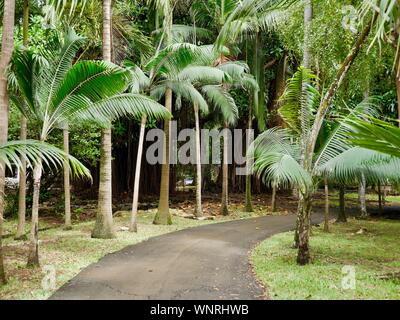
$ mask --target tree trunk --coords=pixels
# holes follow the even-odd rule
[[[112,151],[111,153],[112,146],[111,129],[104,129],[103,128],[101,138],[100,172],[99,183],[98,208],[95,225],[92,234],[92,238],[110,239],[115,237],[113,226],[112,203]]]
[[[322,100],[318,109],[311,132],[310,137],[309,150],[306,152],[314,152],[315,146],[318,136],[320,130],[327,111],[331,104],[332,100],[348,72],[355,59],[358,55],[362,46],[368,37],[369,34],[376,17],[376,13],[373,18],[369,21],[361,33],[358,37],[355,43],[347,56],[341,65],[339,69],[336,74],[335,78]]]
[[[329,208],[330,210],[329,201],[329,190],[328,181],[326,177],[325,179],[325,204],[324,221],[324,230],[325,232],[329,232]]]
[[[131,218],[129,230],[131,232],[137,232],[137,216],[139,192],[140,181],[141,165],[143,150],[144,139],[146,124],[146,116],[143,116],[141,122],[140,132],[138,146],[137,158],[136,163],[136,167],[134,185],[133,199],[132,206]]]
[[[21,168],[19,174],[19,184],[18,207],[18,224],[16,233],[15,240],[26,240],[25,230],[26,210],[26,159],[23,153],[20,158],[21,164]],[[24,0],[23,15],[23,44],[25,48],[28,46],[29,35],[28,31],[29,27],[29,0]],[[27,120],[25,116],[21,114],[20,125],[20,140],[27,140]]]
[[[304,154],[307,162],[303,164],[304,168],[309,172],[311,172],[311,162],[314,152],[317,139],[325,116],[338,89],[343,81],[355,59],[359,53],[362,46],[369,34],[376,17],[376,14],[375,14],[358,37],[355,43],[336,74],[335,78],[322,100],[316,113],[314,122],[306,145]],[[311,206],[311,194],[309,199],[306,198],[299,201],[297,226],[296,228],[294,246],[299,243],[298,263],[301,264],[308,263],[309,259],[309,254],[308,237],[304,236],[305,230],[305,222],[308,218],[308,225],[309,223],[311,208],[308,208],[309,203]],[[308,215],[307,219],[303,215]]]
[[[298,223],[298,248],[297,263],[300,265],[307,265],[310,261],[310,250],[309,246],[310,226],[311,209],[312,205],[312,199],[310,198],[313,196],[309,193],[305,194],[300,194],[299,204]]]
[[[112,203],[112,134],[111,129],[103,129],[101,137],[100,175],[98,203],[98,209],[95,226],[92,232],[92,237],[106,239],[114,238],[115,234],[113,228]],[[103,60],[110,62],[111,60],[111,22],[112,8],[111,6],[112,0],[103,0]]]
[[[13,38],[14,25],[15,7],[15,0],[5,0],[3,4],[3,18],[2,41],[0,60],[0,143],[6,143],[8,136],[8,121],[9,103],[7,89],[7,75],[6,70],[9,64],[13,50],[14,39]],[[5,164],[0,162],[0,284],[6,284],[6,279],[4,267],[2,243],[3,222],[5,199],[4,195],[5,183]]]
[[[70,172],[69,163],[67,159],[64,162],[64,194],[65,200],[64,198],[65,204],[65,224],[64,229],[67,230],[71,230],[72,228],[71,217],[71,204],[70,181]],[[65,126],[67,127],[63,129],[63,136],[64,152],[69,155],[69,130],[68,125]]]
[[[223,154],[222,175],[222,188],[221,207],[221,214],[225,216],[229,215],[228,202],[228,148],[228,124],[225,124],[224,129],[224,136],[223,141],[224,139],[223,148]]]
[[[378,185],[378,196],[379,210],[379,214],[382,215],[383,211],[383,205],[382,196],[381,183],[379,180]]]
[[[362,174],[361,177],[361,179],[359,187],[359,192],[360,210],[360,214],[361,218],[367,218],[368,216],[368,214],[366,206],[366,179],[364,174]]]
[[[199,109],[197,104],[194,104],[195,124],[196,129],[195,133],[196,135],[195,139],[196,147],[196,202],[195,213],[196,217],[199,217],[203,216],[202,205],[202,184],[201,151],[200,130],[199,113]]]
[[[276,201],[277,187],[275,183],[273,183],[272,186],[272,193],[271,206],[271,210],[274,214],[277,210]]]
[[[246,196],[245,209],[246,212],[253,212],[252,199],[251,179],[252,179],[251,169],[249,161],[246,161],[246,188],[245,192]],[[248,130],[252,130],[252,112],[250,107],[249,108]],[[247,151],[251,143],[249,139],[250,139],[250,136],[248,136],[247,144]]]
[[[339,211],[338,216],[336,221],[346,223],[347,221],[347,219],[345,209],[345,188],[344,186],[340,186],[339,191]]]
[[[397,102],[398,120],[398,125],[400,128],[400,56],[397,52],[397,60],[396,65],[397,63],[396,69],[395,82],[396,86],[397,98]],[[397,51],[397,47],[396,45],[396,49]]]
[[[169,209],[169,189],[170,159],[170,120],[168,119],[164,121],[164,127],[163,162],[161,170],[160,194],[158,210],[153,222],[154,224],[167,225],[172,224],[172,218]],[[172,108],[172,90],[168,88],[165,94],[165,106],[167,110],[171,112]]]
[[[304,0],[304,6],[305,4],[304,11],[304,43],[303,62],[303,66],[306,68],[311,68],[310,39],[311,27],[313,15],[313,11],[312,0]]]
[[[21,167],[19,171],[19,183],[18,206],[18,222],[17,229],[15,237],[15,240],[26,240],[25,230],[26,214],[26,170],[27,168],[26,163],[26,159],[24,155],[21,155],[20,159],[21,163]],[[27,119],[22,114],[20,121],[20,140],[27,140]]]
[[[40,159],[36,165],[35,164],[33,175],[33,199],[32,206],[31,223],[30,242],[29,249],[27,267],[40,267],[39,258],[39,244],[38,240],[39,220],[39,216],[40,186],[42,171],[42,164]]]

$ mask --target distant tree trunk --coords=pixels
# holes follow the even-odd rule
[[[161,225],[168,225],[172,224],[172,218],[169,209],[169,185],[170,181],[169,177],[170,173],[170,120],[168,119],[164,121],[164,127],[163,162],[161,171],[160,194],[158,211],[154,219],[153,223]],[[165,106],[167,110],[171,112],[172,108],[172,90],[168,88],[165,94]]]
[[[383,211],[383,205],[382,196],[381,183],[379,180],[378,185],[378,196],[379,210],[379,214],[382,215]]]
[[[8,136],[8,121],[9,103],[7,89],[7,76],[6,71],[10,61],[13,50],[14,38],[13,39],[15,8],[15,0],[5,0],[3,4],[3,12],[2,47],[0,55],[0,143],[6,143]],[[5,199],[5,164],[0,162],[0,284],[6,284],[6,279],[4,265],[2,244],[3,228],[3,222]]]
[[[272,186],[272,193],[271,206],[271,210],[273,213],[277,211],[276,201],[277,187],[275,183],[273,183]]]
[[[280,126],[284,125],[283,121],[278,112],[279,107],[280,108],[281,104],[279,101],[285,90],[286,86],[286,77],[288,64],[287,61],[287,56],[285,52],[284,55],[279,62],[277,69],[276,81],[275,90],[274,100],[272,106],[271,115],[272,119],[270,123],[270,127]]]
[[[95,226],[92,232],[92,238],[110,239],[115,237],[113,226],[112,203],[112,133],[111,128],[102,130],[101,140],[100,170],[98,204],[98,209]],[[103,0],[103,60],[110,62],[111,60],[111,32],[112,0]]]
[[[339,189],[339,214],[338,212],[337,222],[341,222],[346,223],[347,221],[347,219],[345,209],[345,188],[342,184]]]
[[[359,186],[359,192],[360,210],[360,215],[363,219],[364,218],[368,217],[368,214],[366,206],[366,179],[364,174],[362,174],[361,177],[360,185]]]
[[[251,178],[252,178],[250,165],[248,160],[247,162],[246,160],[246,187],[245,192],[246,196],[245,209],[246,212],[253,212],[252,199]],[[252,128],[252,112],[250,107],[249,106],[249,110],[248,129],[251,130]],[[250,137],[247,137],[247,151],[249,147],[251,142],[249,141]]]
[[[400,128],[400,54],[397,53],[397,58],[396,65],[397,63],[396,69],[395,82],[396,86],[397,98],[397,102],[398,120],[398,125]],[[396,49],[397,51],[397,47],[396,45]]]
[[[18,207],[18,224],[16,233],[15,240],[26,240],[25,231],[26,209],[26,159],[23,153],[20,158],[21,163],[21,167],[19,177],[19,184]],[[28,46],[29,35],[28,31],[29,27],[29,0],[24,0],[23,9],[23,44],[25,48]],[[20,125],[20,140],[27,140],[27,120],[25,116],[21,114]]]
[[[329,187],[327,178],[326,177],[324,181],[325,187],[325,202],[324,221],[324,230],[325,232],[329,232],[329,211],[330,207],[329,198]]]
[[[310,47],[311,49],[310,40],[311,27],[313,15],[313,9],[312,0],[304,0],[304,41],[303,62],[303,66],[306,68],[311,68],[311,60]]]
[[[71,195],[70,188],[71,190],[70,183],[70,172],[69,163],[67,159],[64,162],[64,184],[65,218],[65,224],[64,229],[67,230],[71,230],[72,228],[71,217]],[[65,126],[67,127],[63,129],[63,136],[64,152],[69,155],[69,130],[68,125]]]
[[[229,215],[228,202],[228,148],[228,125],[229,124],[225,123],[224,129],[224,134],[223,153],[222,174],[222,188],[221,209],[221,214],[225,216]]]
[[[195,135],[196,151],[196,202],[195,213],[196,217],[200,217],[203,216],[202,205],[202,183],[201,152],[200,131],[199,112],[199,108],[197,104],[195,103],[194,105],[195,123],[196,130],[195,131],[196,137]]]
[[[146,123],[146,116],[143,116],[141,122],[140,133],[139,137],[136,167],[134,185],[133,200],[132,204],[131,219],[129,230],[131,232],[137,232],[137,224],[138,204],[139,192],[140,182],[141,164],[143,151],[144,139]]]
[[[27,267],[40,267],[39,258],[39,241],[38,237],[39,225],[39,215],[40,187],[42,171],[42,162],[38,161],[34,168],[33,177],[33,193],[32,208],[31,221],[30,244],[29,249]]]

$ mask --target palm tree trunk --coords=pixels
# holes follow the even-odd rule
[[[345,188],[342,184],[339,189],[339,210],[338,217],[336,221],[346,223],[347,221],[347,219],[345,209]]]
[[[2,41],[0,59],[0,143],[6,142],[8,137],[8,121],[9,101],[7,91],[7,75],[6,70],[9,64],[12,54],[14,41],[13,37],[15,9],[15,0],[5,0],[3,4],[3,18]],[[4,200],[5,178],[5,167],[4,163],[0,163],[0,284],[6,284],[6,279],[4,267],[2,243],[3,220],[5,199]]]
[[[275,213],[277,211],[276,198],[277,191],[277,187],[275,183],[273,183],[272,186],[272,190],[271,207],[271,212]]]
[[[379,211],[380,216],[383,212],[383,205],[382,196],[381,183],[379,180],[378,185],[378,197]]]
[[[310,222],[312,203],[312,193],[300,194],[299,204],[298,223],[298,248],[297,263],[300,265],[305,265],[309,263],[311,258],[309,246],[310,228],[311,227]]]
[[[399,128],[400,126],[400,55],[398,54],[397,53],[397,58],[396,65],[397,63],[396,70],[395,80],[396,86],[397,98],[398,124]],[[397,49],[397,46],[396,47]]]
[[[246,172],[246,188],[245,192],[246,196],[245,211],[248,212],[253,212],[252,199],[251,178],[252,178],[250,165],[249,161],[246,161],[246,167],[247,165]],[[252,128],[252,111],[250,107],[249,106],[249,110],[248,129],[251,130]],[[250,137],[249,135],[247,142],[247,149],[250,145]]]
[[[95,225],[92,234],[92,238],[110,239],[115,237],[113,226],[112,203],[112,146],[111,129],[103,129],[101,137],[101,144],[100,167],[99,196],[98,194],[98,210]]]
[[[42,171],[42,163],[40,159],[34,167],[33,178],[33,197],[32,208],[31,221],[30,244],[29,249],[27,267],[40,267],[39,258],[39,244],[38,240],[39,220],[39,216],[40,186]]]
[[[376,17],[376,13],[373,18],[367,23],[365,27],[361,33],[337,72],[334,80],[331,84],[328,90],[322,100],[318,109],[311,132],[310,137],[310,141],[308,147],[308,152],[314,152],[316,141],[324,119],[332,100],[348,72],[355,59],[358,55],[360,51],[362,46],[368,37],[369,34]]]
[[[131,232],[137,232],[137,213],[138,207],[139,189],[140,181],[141,165],[143,150],[144,138],[146,123],[146,116],[143,116],[141,122],[141,123],[138,148],[136,166],[134,186],[133,200],[132,205],[131,220],[129,230]]]
[[[312,0],[304,0],[304,6],[305,4],[304,11],[304,41],[303,62],[303,66],[306,68],[310,68],[311,66],[310,43],[311,23],[312,23],[313,11]]]
[[[18,206],[18,222],[17,229],[15,237],[15,240],[25,240],[26,238],[25,232],[26,212],[26,170],[27,168],[26,163],[26,159],[24,155],[21,155],[20,159],[21,163],[21,167],[19,171],[19,183]],[[20,121],[20,140],[27,140],[27,121],[26,117],[22,115]]]
[[[312,157],[314,153],[316,142],[324,119],[332,100],[348,72],[355,59],[358,55],[362,46],[367,39],[376,18],[376,13],[366,25],[337,72],[334,80],[331,84],[327,92],[321,101],[320,105],[315,116],[315,119],[305,148],[304,156],[306,161],[303,165],[308,172],[311,172],[312,162]],[[298,239],[299,248],[297,260],[299,264],[307,264],[310,259],[308,239],[309,241],[309,235],[304,235],[309,232],[307,226],[310,222],[312,195],[302,195],[299,202],[297,226],[296,228],[294,246],[296,246]]]
[[[25,231],[26,209],[26,157],[22,154],[20,158],[21,163],[21,167],[19,175],[19,184],[18,207],[18,224],[16,233],[15,240],[26,240]],[[23,44],[26,48],[28,45],[29,35],[28,31],[29,27],[29,0],[24,0],[23,15]],[[20,140],[27,140],[27,120],[25,116],[21,114],[20,125]]]
[[[113,227],[112,204],[112,134],[111,129],[103,129],[101,137],[100,175],[98,203],[98,211],[95,226],[92,232],[92,237],[95,238],[109,239],[115,237]],[[112,8],[111,6],[112,0],[103,0],[103,60],[107,61],[111,61],[111,20]]]
[[[222,174],[222,189],[221,208],[221,214],[225,216],[229,215],[228,204],[228,124],[225,124],[224,131],[223,155]]]
[[[364,218],[368,217],[368,214],[366,206],[366,179],[364,174],[362,174],[359,188],[359,192],[360,210],[360,214],[362,218]]]
[[[64,184],[65,218],[65,224],[64,229],[67,230],[71,230],[72,228],[71,217],[71,204],[70,181],[70,171],[69,164],[68,160],[64,160]],[[67,127],[63,129],[63,136],[64,152],[69,155],[69,130],[68,125],[65,126]]]
[[[195,213],[196,217],[200,217],[203,216],[202,205],[202,179],[201,156],[201,152],[200,131],[199,108],[197,104],[195,102],[194,106],[195,122],[196,130],[195,135],[196,133],[196,141],[195,139],[196,147],[196,204]]]
[[[163,161],[161,173],[160,196],[158,210],[153,222],[155,224],[168,225],[172,224],[172,218],[169,211],[169,179],[170,167],[169,163],[170,159],[170,120],[168,119],[164,121],[164,136]],[[165,106],[167,110],[171,112],[172,108],[172,90],[168,88],[165,94]]]
[[[330,210],[329,201],[329,190],[328,181],[326,177],[325,179],[325,203],[324,222],[324,230],[325,232],[329,232],[329,208]]]

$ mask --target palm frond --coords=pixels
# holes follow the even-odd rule
[[[207,100],[212,105],[215,110],[221,114],[224,121],[225,122],[231,125],[235,124],[238,118],[239,113],[238,108],[233,98],[222,85],[206,85],[201,87],[201,90],[205,96]]]
[[[310,130],[311,122],[313,113],[319,105],[320,99],[320,94],[314,87],[316,76],[309,70],[301,66],[289,81],[286,89],[282,97],[280,98],[282,105],[279,110],[279,113],[282,118],[288,125],[291,128],[301,135],[306,135]]]
[[[197,104],[200,110],[204,113],[208,113],[208,104],[198,90],[191,83],[187,81],[171,80],[163,80],[159,84],[152,88],[151,92],[151,96],[157,101],[161,99],[164,95],[167,88],[171,89],[177,97],[181,97],[193,104]]]
[[[272,128],[262,133],[253,143],[249,149],[248,154],[248,158],[254,157],[253,171],[267,184],[275,184],[284,187],[297,187],[303,190],[312,186],[312,179],[310,174],[304,170],[300,163],[300,153],[298,144],[293,143],[293,136],[290,131],[286,129]]]
[[[371,119],[370,122],[359,119],[352,119],[345,124],[352,132],[349,134],[348,141],[353,145],[383,153],[400,158],[400,128],[394,126],[381,120],[375,119]]]
[[[72,173],[75,177],[91,178],[90,172],[82,163],[72,156],[67,154],[63,151],[53,146],[46,143],[33,140],[27,140],[23,141],[11,141],[4,144],[0,144],[0,160],[6,164],[12,171],[14,166],[21,168],[21,157],[24,156],[27,161],[28,167],[32,167],[41,162],[45,163],[49,168],[58,168],[63,166],[66,159],[67,159]]]
[[[145,115],[150,119],[158,120],[171,118],[171,115],[166,108],[149,97],[140,94],[128,93],[117,95],[95,102],[88,107],[75,112],[69,115],[69,118],[85,121],[97,122],[102,125],[106,125],[118,118],[124,116],[129,116],[140,120]]]
[[[350,110],[348,114],[342,117],[339,121],[335,123],[328,137],[324,139],[324,143],[321,148],[317,151],[314,163],[314,170],[318,171],[318,167],[322,166],[329,161],[352,147],[350,143],[347,140],[350,130],[346,125],[351,119],[360,119],[371,116],[378,116],[379,105],[377,99],[374,97],[369,97],[356,106],[354,109]]]

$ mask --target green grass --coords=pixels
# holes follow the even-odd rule
[[[259,211],[251,214],[245,213],[238,207],[231,207],[231,216],[225,217],[219,216],[212,220],[201,221],[173,216],[173,225],[165,226],[152,224],[156,210],[140,211],[138,218],[138,234],[120,230],[129,225],[130,213],[122,211],[117,214],[114,220],[118,238],[109,240],[100,240],[89,237],[95,221],[76,222],[72,231],[65,231],[58,219],[40,219],[40,229],[47,229],[39,232],[41,267],[52,265],[56,269],[57,289],[79,273],[82,269],[95,262],[107,254],[117,251],[127,246],[141,242],[153,237],[187,228],[213,223],[254,217],[261,215]],[[44,275],[41,269],[30,269],[26,267],[28,242],[16,241],[6,235],[13,235],[16,229],[17,220],[10,220],[4,222],[4,233],[6,237],[3,241],[8,284],[0,288],[0,299],[47,299],[55,290],[44,290],[41,285]],[[29,234],[29,222],[25,229]]]
[[[290,248],[293,238],[293,232],[285,233],[274,236],[261,243],[252,251],[251,259],[256,275],[266,288],[266,294],[273,299],[400,299],[400,222],[387,220],[365,221],[352,219],[346,224],[332,224],[330,233],[324,233],[320,228],[314,227],[311,242],[313,260],[311,264],[303,267],[296,265],[295,261],[297,251]],[[355,266],[356,275],[356,290],[344,290],[341,285],[343,276],[342,268],[347,265]],[[367,231],[361,234],[356,233],[363,228]]]

